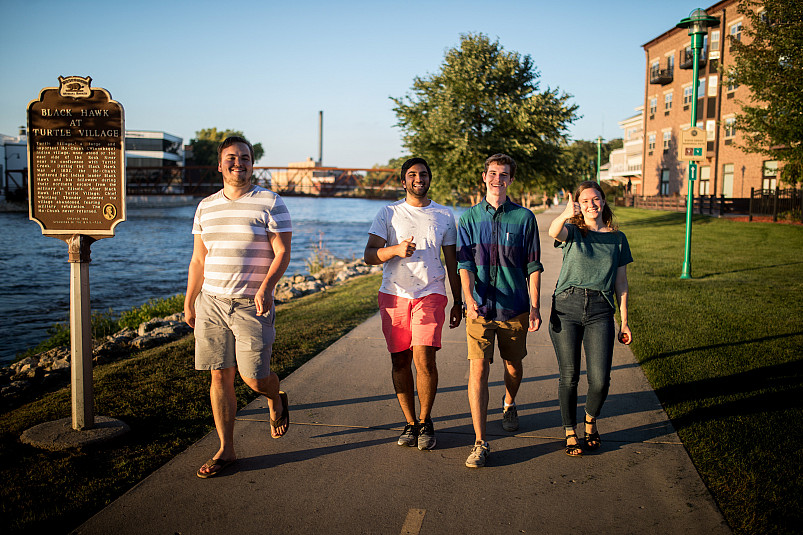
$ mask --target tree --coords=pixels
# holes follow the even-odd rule
[[[576,118],[577,106],[568,104],[570,95],[553,90],[538,91],[538,73],[530,56],[505,51],[498,41],[491,42],[484,34],[466,34],[461,36],[459,46],[446,52],[444,61],[438,74],[414,78],[411,92],[400,98],[393,98],[399,127],[403,130],[403,141],[410,154],[426,158],[433,170],[433,197],[440,199],[470,198],[482,191],[481,173],[485,159],[492,154],[502,152],[511,155],[518,164],[514,186],[529,190],[541,187],[558,172],[561,146],[566,141],[566,129]]]
[[[554,189],[566,189],[573,190],[581,182],[585,180],[596,180],[596,175],[598,159],[598,150],[597,141],[576,140],[572,144],[565,147],[562,156],[562,170],[560,180],[555,185]],[[610,159],[610,155],[612,151],[623,147],[623,141],[620,137],[601,144],[601,165],[607,163]]]
[[[803,178],[803,55],[799,52],[803,46],[803,2],[788,0],[742,0],[737,9],[750,23],[743,26],[744,41],[729,37],[735,61],[733,69],[727,74],[729,81],[748,87],[751,93],[749,102],[740,102],[741,109],[736,116],[735,127],[744,133],[743,147],[747,152],[760,153],[785,163],[781,176],[782,180],[793,185]]]
[[[371,169],[376,169],[380,168],[385,169],[392,169],[396,171],[396,175],[400,171],[401,167],[405,161],[412,157],[408,156],[401,156],[401,157],[389,159],[388,164],[374,164]],[[366,174],[366,184],[376,185],[376,184],[385,182],[388,178],[387,172],[382,172],[368,171]]]
[[[217,166],[218,160],[217,148],[219,144],[229,136],[239,136],[247,139],[241,131],[231,130],[218,131],[216,127],[197,131],[194,138],[189,141],[192,148],[192,160],[194,165],[205,166]],[[253,145],[254,153],[254,164],[264,155],[264,150],[260,142]]]

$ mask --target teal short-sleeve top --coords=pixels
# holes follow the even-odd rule
[[[555,296],[571,287],[601,291],[608,302],[615,308],[614,287],[618,268],[634,261],[633,260],[626,236],[621,231],[605,232],[588,231],[584,237],[577,225],[567,224],[568,236],[565,242],[555,241],[555,247],[563,248],[563,261],[555,291]]]

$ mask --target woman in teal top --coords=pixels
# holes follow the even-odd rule
[[[559,366],[559,397],[562,421],[566,435],[566,453],[571,456],[582,456],[583,449],[596,450],[602,443],[595,423],[609,390],[615,328],[615,300],[619,305],[621,320],[619,340],[628,345],[633,339],[628,323],[627,295],[628,289],[626,266],[633,261],[626,237],[613,223],[613,214],[605,200],[605,194],[596,182],[587,181],[580,184],[573,195],[569,195],[566,209],[550,224],[549,235],[556,240],[555,246],[563,248],[563,263],[555,291],[549,329]],[[585,410],[585,446],[581,447],[576,434],[577,416],[577,387],[580,373],[581,345],[585,352],[588,386]]]

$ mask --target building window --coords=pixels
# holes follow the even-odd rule
[[[735,164],[723,164],[723,189],[722,193],[724,197],[729,198],[733,197],[734,166],[734,165]]]
[[[711,166],[699,167],[699,195],[710,195],[710,186]]]
[[[667,131],[663,132],[663,148],[664,152],[668,151],[670,147],[671,139],[671,131]]]
[[[705,94],[705,78],[701,78],[698,82],[697,95],[698,100],[704,98]]]
[[[686,106],[690,105],[693,99],[693,87],[694,86],[690,85],[683,88],[683,105]]]
[[[670,93],[665,94],[665,102],[664,106],[666,112],[670,111],[672,109],[672,105],[673,95],[670,91]]]
[[[727,139],[735,137],[735,117],[729,117],[724,120],[724,138]]]
[[[663,169],[661,172],[660,191],[660,195],[664,196],[669,195],[669,175],[670,173],[668,169]]]
[[[718,75],[711,75],[708,79],[708,97],[717,97],[717,91]]]
[[[729,93],[733,93],[739,86],[739,84],[735,82],[734,78],[733,76],[729,74],[727,78],[728,79],[727,88],[727,92]]]
[[[778,161],[774,160],[770,160],[768,161],[764,161],[763,166],[763,170],[762,189],[767,190],[774,190],[777,186],[778,165]]]
[[[652,154],[655,148],[656,136],[654,133],[652,133],[648,135],[648,147],[649,155],[653,155]]]
[[[730,36],[735,40],[740,41],[742,32],[742,22],[740,21],[730,26]]]
[[[672,73],[674,69],[674,54],[671,55],[667,57],[667,67],[669,72]]]
[[[720,42],[720,30],[714,30],[711,32],[710,47],[710,51],[718,51]]]
[[[714,141],[716,138],[716,121],[712,119],[706,121],[706,137],[707,141]]]
[[[653,116],[654,116],[657,110],[657,97],[654,97],[650,99],[650,105],[649,110],[651,118]]]

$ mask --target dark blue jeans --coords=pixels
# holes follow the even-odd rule
[[[581,345],[585,353],[588,387],[585,410],[591,417],[597,417],[608,394],[615,332],[614,309],[599,291],[573,287],[553,297],[553,305],[550,319],[549,332],[556,354],[559,366],[559,387],[558,391],[563,428],[574,428],[577,424],[577,389],[581,367]]]

